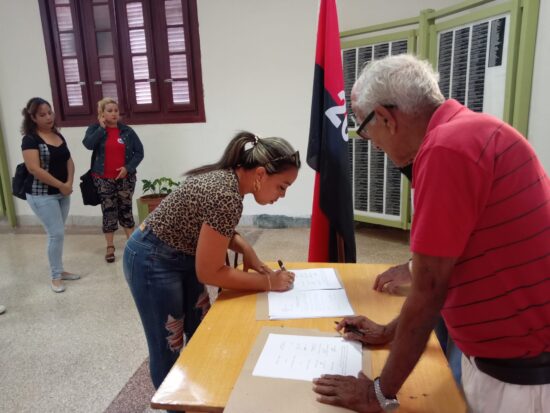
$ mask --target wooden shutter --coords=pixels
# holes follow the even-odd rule
[[[149,0],[136,1],[132,0],[121,0],[119,10],[121,49],[124,57],[124,64],[129,68],[126,72],[127,78],[128,103],[132,112],[155,112],[160,110],[158,86],[152,31],[151,5]]]
[[[79,115],[85,115],[91,113],[89,96],[87,86],[88,81],[85,69],[85,62],[82,43],[80,34],[81,30],[77,16],[77,11],[73,0],[53,0],[48,3],[48,14],[52,28],[52,33],[54,61],[58,75],[57,89],[62,105],[62,116]]]

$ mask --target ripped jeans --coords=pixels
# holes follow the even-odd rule
[[[148,345],[151,377],[155,388],[158,388],[179,356],[180,351],[190,339],[209,308],[209,298],[205,286],[198,281],[195,269],[195,257],[173,249],[157,237],[147,228],[143,231],[138,227],[129,239],[125,249],[123,261],[123,270],[138,310],[144,329]]]

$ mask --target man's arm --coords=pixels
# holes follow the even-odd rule
[[[413,258],[412,284],[411,291],[403,306],[400,314],[396,332],[388,359],[380,377],[380,384],[382,391],[385,395],[395,395],[411,372],[423,352],[431,332],[435,325],[446,297],[450,277],[456,258],[434,257],[414,253]]]

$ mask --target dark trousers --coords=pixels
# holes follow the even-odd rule
[[[123,261],[123,270],[138,310],[144,329],[148,345],[151,377],[155,388],[158,388],[179,356],[180,351],[191,338],[210,306],[208,293],[204,285],[198,281],[195,269],[195,257],[185,254],[170,247],[153,234],[150,229],[141,230],[137,228],[128,241],[125,249]]]
[[[108,233],[115,232],[118,228],[118,222],[124,228],[132,228],[135,226],[132,209],[132,199],[136,182],[136,174],[129,174],[126,178],[117,180],[105,178],[93,177],[94,182],[101,200],[101,206],[103,218],[102,229],[104,233]]]

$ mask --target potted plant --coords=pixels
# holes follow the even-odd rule
[[[139,198],[140,204],[148,206],[144,211],[138,207],[138,214],[141,222],[145,217],[146,215],[154,210],[167,195],[180,185],[180,182],[179,182],[167,177],[163,177],[152,180],[142,179],[142,189],[143,195]]]

